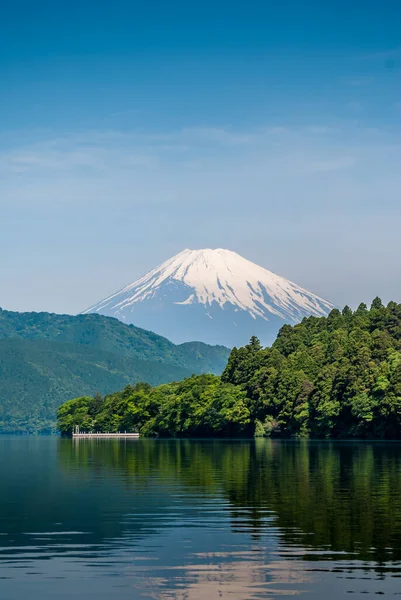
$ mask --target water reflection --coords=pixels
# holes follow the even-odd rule
[[[195,599],[227,597],[238,599],[277,597],[302,593],[308,599],[323,593],[327,599],[351,592],[397,594],[401,572],[401,447],[397,444],[278,442],[269,440],[243,441],[152,441],[82,440],[78,442],[58,439],[0,439],[0,475],[4,492],[0,498],[0,579],[0,593],[3,587],[11,600],[14,589],[20,594],[37,578],[31,594],[52,597],[58,577],[62,577],[66,598],[87,597],[88,590],[101,598],[117,592],[119,598],[149,597]]]

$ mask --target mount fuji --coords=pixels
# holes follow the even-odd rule
[[[264,345],[272,343],[280,327],[285,323],[294,324],[301,321],[304,316],[326,316],[334,306],[329,302],[304,289],[284,278],[247,260],[236,253],[225,249],[213,249],[193,250],[186,249],[137,280],[111,296],[87,309],[85,313],[96,313],[117,318],[123,322],[151,330],[168,338],[176,343],[198,340],[211,344],[222,344],[230,347],[246,344],[252,335],[258,336]]]

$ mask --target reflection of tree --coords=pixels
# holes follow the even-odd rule
[[[288,442],[265,440],[229,442],[213,441],[163,441],[141,440],[129,443],[101,442],[73,444],[68,440],[61,440],[59,446],[59,458],[64,469],[84,474],[86,470],[117,476],[123,479],[126,485],[145,486],[149,478],[163,490],[163,486],[178,482],[200,495],[208,494],[223,496],[229,500],[233,522],[236,529],[243,528],[257,536],[263,533],[263,527],[279,526],[282,538],[287,544],[330,552],[341,551],[363,560],[375,560],[378,564],[401,558],[401,459],[399,447],[393,444]]]

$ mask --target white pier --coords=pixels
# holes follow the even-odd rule
[[[73,433],[72,436],[74,438],[139,438],[139,433],[77,433],[79,434]]]
[[[80,432],[78,426],[76,426],[75,430],[72,434],[72,439],[105,439],[103,438],[114,439],[118,438],[120,439],[135,438],[139,438],[141,434],[137,433],[122,432],[112,433],[86,432]]]

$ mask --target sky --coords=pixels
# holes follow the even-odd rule
[[[7,309],[76,313],[112,293],[185,248],[228,248],[341,306],[370,302],[376,295],[401,302],[401,5],[399,0],[256,1],[142,2],[119,0],[15,0],[2,7],[0,38],[0,307]]]

